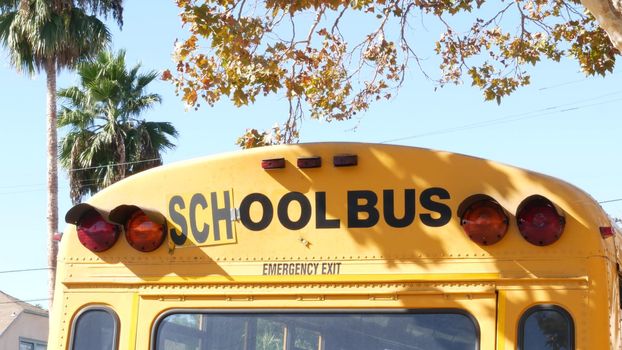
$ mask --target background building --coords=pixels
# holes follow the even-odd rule
[[[0,349],[38,350],[42,350],[47,349],[48,325],[48,311],[38,307],[19,300],[0,291]]]

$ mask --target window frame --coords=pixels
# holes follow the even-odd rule
[[[545,311],[553,311],[557,312],[562,316],[569,326],[569,335],[570,341],[568,350],[575,350],[575,336],[576,332],[575,328],[575,324],[571,314],[566,309],[560,305],[552,304],[537,304],[526,309],[522,314],[518,322],[517,343],[517,350],[524,350],[524,342],[526,337],[524,336],[525,328],[525,324],[528,318],[536,312]]]
[[[82,316],[89,312],[96,311],[103,311],[107,313],[112,317],[114,325],[113,334],[112,350],[118,350],[119,346],[119,340],[120,322],[119,318],[117,314],[111,306],[105,305],[91,305],[81,309],[77,312],[73,318],[70,331],[69,344],[68,350],[74,350],[76,329],[78,322]]]
[[[22,343],[27,343],[32,344],[34,349],[36,350],[37,346],[37,345],[42,346],[44,346],[47,350],[47,342],[30,338],[22,337],[20,335],[19,340],[18,347],[21,346]]]
[[[209,308],[203,309],[194,309],[177,308],[167,310],[159,315],[152,324],[150,344],[149,349],[156,350],[158,330],[161,324],[166,317],[177,314],[212,314],[219,315],[236,314],[259,315],[266,315],[275,314],[279,315],[304,314],[329,314],[346,315],[383,314],[440,314],[461,315],[469,319],[474,327],[476,341],[474,350],[481,350],[481,331],[479,323],[476,317],[471,314],[466,310],[457,308],[441,308],[419,309],[364,309],[366,308],[358,309],[213,309]]]

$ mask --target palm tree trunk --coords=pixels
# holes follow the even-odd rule
[[[48,240],[49,292],[50,308],[53,302],[56,272],[58,246],[55,239],[58,229],[58,185],[57,162],[58,157],[57,152],[57,128],[56,85],[56,64],[54,59],[48,59],[45,64],[45,68],[47,79],[47,169],[48,167],[47,180],[48,199],[47,206]]]
[[[127,167],[126,163],[127,159],[125,143],[124,135],[120,129],[121,125],[115,132],[115,139],[117,158],[116,160],[118,165],[113,178],[113,183],[114,183],[123,179],[126,177],[126,167]]]

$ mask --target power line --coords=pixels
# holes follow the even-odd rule
[[[46,184],[44,183],[37,183],[35,184],[28,184],[16,185],[4,186],[0,186],[0,190],[3,189],[13,189],[23,187],[34,187],[43,186]]]
[[[0,302],[0,304],[13,304],[24,303],[28,303],[44,301],[49,301],[52,299],[50,298],[43,298],[39,299],[35,299],[23,300],[7,301],[5,302]]]
[[[44,268],[32,268],[26,269],[8,270],[0,271],[0,274],[11,273],[20,273],[25,272],[38,271],[49,270],[52,268],[46,267]]]
[[[112,166],[129,165],[142,163],[156,161],[160,161],[163,159],[159,157],[157,158],[130,162],[116,163],[112,163],[105,165],[89,167],[68,169],[71,173],[72,172],[84,170],[90,170],[108,167]]]
[[[35,189],[18,191],[6,192],[1,192],[0,195],[8,195],[26,193],[39,192],[45,190],[45,188],[40,188],[42,189]]]
[[[26,187],[40,187],[26,190],[13,191],[7,192],[0,192],[0,196],[3,195],[8,195],[24,193],[38,192],[46,190],[45,185],[46,184],[41,183],[37,184],[29,184],[8,186],[4,186],[0,187],[0,189],[16,189]],[[154,161],[162,160],[162,158],[154,158],[145,160],[129,162],[119,163],[112,163],[105,165],[91,167],[77,168],[71,169],[68,171],[72,172],[84,170],[90,170],[112,166],[127,165],[137,164],[142,163]],[[103,177],[99,177],[90,180],[86,180],[80,185],[93,185],[97,184],[96,179],[100,179]]]
[[[532,118],[540,117],[553,114],[562,113],[571,111],[595,106],[620,101],[622,101],[622,98],[617,98],[605,101],[589,104],[574,106],[578,104],[601,99],[604,97],[615,95],[622,93],[622,90],[575,102],[548,107],[541,109],[507,116],[458,126],[449,128],[433,130],[428,132],[387,140],[379,143],[388,143],[406,140],[409,139],[448,133],[483,127],[495,125],[522,120]],[[560,109],[560,107],[575,106],[570,108]]]
[[[615,199],[600,201],[597,203],[602,204],[615,202],[619,202],[622,201],[622,198],[617,198]]]
[[[543,88],[538,88],[538,91],[540,91],[552,89],[559,87],[576,84],[586,82],[590,80],[591,79],[584,78],[582,79],[564,82],[548,86],[542,87]]]

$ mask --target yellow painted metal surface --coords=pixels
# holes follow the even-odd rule
[[[122,326],[119,336],[119,349],[148,349],[155,320],[170,309],[380,309],[463,309],[475,318],[481,331],[480,349],[513,349],[516,345],[518,319],[529,307],[539,304],[555,304],[568,310],[576,325],[576,349],[615,349],[620,344],[617,299],[618,237],[602,239],[598,228],[612,225],[598,204],[584,192],[558,179],[489,161],[461,155],[407,147],[349,143],[330,143],[260,148],[169,165],[135,175],[99,193],[88,202],[105,214],[122,204],[135,205],[164,215],[168,232],[165,244],[152,253],[140,253],[131,248],[122,235],[112,248],[102,253],[91,253],[78,242],[74,226],[69,224],[62,238],[55,301],[51,319],[50,348],[66,349],[75,315],[87,305],[107,305],[117,313]],[[495,198],[511,219],[506,237],[494,245],[480,246],[471,241],[462,230],[457,212],[462,201],[478,193]],[[514,216],[523,199],[540,194],[554,203],[565,218],[565,231],[559,240],[548,247],[533,246],[520,236]],[[333,167],[334,155],[358,155],[357,166]],[[322,157],[321,168],[298,169],[297,158]],[[285,168],[265,170],[260,166],[263,159],[285,158]]]

